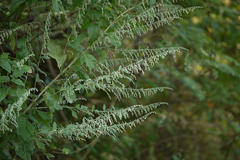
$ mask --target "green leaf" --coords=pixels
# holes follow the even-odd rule
[[[66,87],[63,89],[63,93],[62,94],[65,98],[68,103],[72,103],[76,101],[77,100],[76,95],[74,91],[74,87],[72,86],[68,86],[70,87]]]
[[[7,71],[9,74],[11,72],[11,68],[10,61],[8,58],[8,54],[7,53],[3,53],[0,57],[0,67]]]
[[[9,73],[11,72],[11,66],[9,62],[9,61],[0,60],[0,67],[1,67]]]
[[[57,44],[53,41],[49,41],[48,46],[49,53],[48,51],[49,56],[53,58],[57,61],[58,66],[59,70],[64,63],[67,57],[67,56],[63,54],[63,51],[60,45]]]
[[[92,41],[96,40],[99,34],[100,30],[99,26],[95,24],[90,24],[88,27],[88,36],[90,37],[90,41]]]
[[[57,129],[57,125],[55,121],[53,124],[53,130],[56,130]]]
[[[53,11],[59,13],[60,12],[59,3],[58,5],[58,0],[52,0]]]
[[[24,160],[31,160],[31,156],[33,153],[34,149],[34,145],[33,141],[29,140],[28,141],[20,140],[20,142],[19,143],[15,143],[14,145],[16,154]]]
[[[29,72],[31,71],[31,67],[26,65],[23,65],[23,66],[15,70],[14,69],[13,76],[13,77],[18,78],[16,77],[20,77],[24,75],[24,73]]]
[[[25,86],[25,84],[21,81],[23,80],[17,79],[12,79],[11,81],[16,84],[21,86]]]
[[[31,5],[31,4],[36,2],[37,1],[39,0],[27,0],[28,4]]]
[[[152,6],[155,4],[156,4],[156,0],[150,0],[149,2],[151,7]]]
[[[46,104],[49,108],[51,112],[54,112],[56,110],[61,110],[62,108],[62,106],[60,104],[61,99],[60,98],[62,97],[60,97],[55,93],[54,92],[49,90],[49,91],[46,92],[44,96],[44,98],[46,102]]]
[[[25,141],[29,140],[34,134],[34,126],[27,120],[28,119],[23,116],[21,116],[18,118],[18,122],[17,135],[18,135]]]
[[[10,80],[8,76],[0,76],[0,83],[3,83],[11,81]]]
[[[23,116],[20,116],[18,119],[18,128],[16,130],[17,136],[18,134],[19,143],[17,143],[14,145],[15,147],[16,154],[22,158],[22,159],[27,160],[31,160],[31,156],[34,150],[34,146],[33,139],[35,129],[33,125],[29,122],[27,118]]]
[[[35,139],[35,141],[37,145],[37,146],[40,150],[45,151],[46,150],[45,145],[44,143],[40,142],[40,140],[39,139]]]
[[[82,84],[80,84],[76,86],[75,89],[76,91],[80,91],[81,89],[85,89],[85,86]]]
[[[8,94],[9,89],[6,87],[2,87],[4,88],[0,88],[1,92],[0,90],[0,103]]]
[[[115,36],[111,36],[109,37],[110,41],[109,41],[115,48],[119,48],[122,44],[122,43],[121,39],[119,39]]]
[[[92,69],[96,66],[94,65],[96,61],[95,57],[90,54],[84,53],[82,53],[80,57],[80,62],[81,64],[85,64],[89,69]]]
[[[48,158],[46,159],[50,159],[55,158],[55,156],[49,153],[44,153],[44,155]]]
[[[78,118],[77,114],[73,109],[72,111],[72,116],[77,119]]]
[[[47,126],[51,124],[49,123],[51,123],[53,118],[53,114],[50,112],[37,111],[37,116],[36,116],[38,121],[40,121],[38,122]]]
[[[14,51],[16,43],[14,34],[12,34],[11,37],[10,46],[13,51]]]
[[[66,155],[70,154],[71,152],[72,151],[68,148],[64,147],[62,150],[62,153]]]
[[[24,4],[26,0],[12,0],[14,1],[10,1],[12,2],[11,7],[11,11],[13,11],[18,12],[16,10],[21,7],[22,4],[23,6],[23,2]]]

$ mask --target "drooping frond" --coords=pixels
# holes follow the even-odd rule
[[[156,94],[158,92],[163,92],[165,90],[172,90],[172,89],[168,87],[164,87],[146,88],[131,88],[119,87],[108,85],[98,85],[99,89],[102,90],[107,93],[109,98],[113,97],[109,95],[113,95],[112,94],[116,96],[118,100],[122,99],[123,98],[127,98],[132,97],[141,98],[146,96],[150,96]]]
[[[27,61],[31,58],[29,57],[33,57],[35,55],[33,54],[29,54],[29,55],[25,57],[15,64],[19,67],[22,67],[26,61]]]
[[[187,50],[181,47],[171,47],[169,48],[156,48],[152,49],[146,48],[148,49],[115,49],[115,51],[120,53],[120,54],[124,55],[124,57],[133,59],[144,58],[153,56],[158,55],[163,59],[168,55],[173,55],[179,53],[181,53],[182,50]]]
[[[92,46],[93,50],[98,47],[105,44],[105,45],[110,43],[111,45],[111,41],[115,40],[120,41],[124,38],[129,38],[133,39],[136,35],[141,35],[153,29],[156,29],[165,24],[167,24],[174,20],[180,18],[183,14],[187,14],[189,13],[200,7],[195,7],[183,8],[179,6],[171,5],[167,5],[160,3],[150,8],[145,11],[141,12],[137,15],[129,19],[125,20],[125,21],[121,26],[117,27],[114,32],[108,33],[106,34],[108,35],[102,35]]]
[[[101,74],[95,78],[91,79],[83,80],[76,81],[74,84],[76,92],[78,90],[84,89],[87,91],[103,90],[107,94],[110,99],[111,97],[110,95],[115,95],[119,100],[123,98],[129,98],[130,96],[140,98],[143,96],[148,96],[158,93],[156,92],[161,92],[165,89],[169,89],[170,88],[162,87],[141,89],[131,88],[127,87],[122,81],[124,79],[133,82],[136,78],[136,74],[143,73],[153,67],[158,62],[160,58],[164,58],[167,55],[171,53],[179,52],[179,48],[170,48],[166,49],[160,49],[126,50],[121,50],[125,56],[128,56],[136,59],[140,57],[144,57],[144,59],[141,58],[135,62],[129,64],[125,66],[120,65],[117,70],[113,71],[107,66],[102,64],[97,67],[97,71]],[[142,55],[140,54],[142,50]]]
[[[50,39],[49,34],[50,29],[51,21],[52,12],[50,11],[48,14],[47,18],[45,22],[44,30],[43,39],[43,45],[41,50],[41,54],[45,53],[43,52],[46,51],[47,51],[48,47],[47,48],[48,44],[48,43]]]
[[[146,96],[150,96],[155,94],[159,92],[163,92],[165,90],[171,90],[173,89],[168,87],[164,87],[146,88],[129,88],[131,87],[126,88],[125,86],[121,87],[120,87],[113,85],[97,84],[94,86],[95,88],[88,89],[91,90],[101,90],[108,94],[108,98],[109,96],[110,100],[113,95],[117,97],[118,100],[121,100],[123,98],[127,98],[132,97],[141,98]]]
[[[55,128],[50,132],[50,136],[54,136],[66,138],[70,140],[83,140],[87,138],[97,137],[103,135],[115,136],[115,135],[124,131],[128,128],[132,128],[144,121],[148,116],[154,113],[153,110],[154,110],[158,107],[167,103],[154,103],[156,104],[151,104],[146,106],[140,105],[136,105],[123,109],[104,112],[99,112],[101,115],[94,119],[95,118],[83,118],[83,122],[80,124],[71,124],[64,128]],[[131,118],[135,118],[132,121]]]
[[[161,54],[157,54],[143,59],[141,59],[126,66],[122,66],[120,65],[117,70],[109,73],[105,75],[98,76],[98,77],[94,79],[94,82],[98,83],[99,82],[105,82],[110,84],[114,83],[114,81],[122,78],[127,79],[131,81],[136,78],[135,75],[140,73],[144,73],[146,70],[150,70],[159,60],[163,55]],[[86,80],[89,81],[84,84],[87,85],[89,84],[87,83],[92,81],[90,80]]]
[[[1,117],[0,122],[0,131],[3,132],[8,131],[12,131],[11,126],[12,124],[15,128],[18,127],[17,118],[19,116],[19,112],[22,110],[22,106],[23,104],[27,99],[31,92],[37,90],[33,88],[25,92],[16,102],[11,105],[9,105],[7,109],[3,112],[0,112]]]
[[[167,56],[169,55],[173,55],[175,58],[177,54],[182,53],[187,50],[187,49],[180,47],[171,47],[167,48],[159,48],[151,49],[147,48],[143,49],[108,49],[109,53],[112,55],[123,55],[123,58],[113,58],[115,59],[110,58],[105,61],[106,62],[96,64],[96,67],[91,71],[99,73],[100,75],[112,73],[110,71],[118,66],[124,66],[130,63],[132,63],[142,59],[151,57],[156,56],[158,56],[163,59]]]
[[[159,103],[155,103],[147,105],[135,105],[122,109],[116,110],[118,109],[110,109],[106,111],[99,111],[97,110],[93,112],[102,115],[97,118],[103,118],[105,120],[113,118],[113,119],[114,120],[109,123],[112,124],[116,122],[118,122],[118,117],[121,120],[127,119],[131,117],[131,116],[138,117],[148,113],[151,112],[156,109],[162,105],[167,105],[167,103],[165,102],[157,102]]]
[[[95,2],[92,0],[84,0],[82,3],[81,7],[78,8],[78,11],[76,19],[76,26],[77,24],[78,28],[82,28],[82,25],[84,16],[86,16],[86,14],[87,10],[92,3],[101,3],[101,4],[104,8],[106,5],[110,5],[112,4],[108,1],[110,0],[100,0],[96,2]]]
[[[28,31],[28,32],[33,28],[34,24],[35,23],[29,23],[25,24],[18,26],[15,28],[6,30],[0,31],[0,45],[8,38],[14,33],[21,30],[22,31]]]
[[[140,35],[144,33],[146,33],[138,31],[139,27],[141,28],[141,24],[144,24],[144,26],[149,28],[146,32],[154,28],[157,28],[163,25],[160,24],[166,24],[177,18],[180,18],[184,13],[187,14],[191,11],[195,10],[197,7],[182,8],[182,7],[170,5],[165,5],[160,3],[160,4],[154,6],[144,12],[141,13],[135,17],[131,18],[131,19],[126,21],[123,25],[114,32],[117,37],[121,37],[122,39],[125,35],[129,38],[134,38],[136,34]]]

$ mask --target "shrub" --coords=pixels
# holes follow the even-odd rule
[[[1,156],[10,159],[18,156],[22,159],[27,159],[45,157],[50,158],[57,154],[54,150],[58,150],[62,144],[77,140],[86,142],[92,138],[107,135],[115,137],[119,133],[124,131],[128,128],[132,128],[142,122],[159,107],[168,103],[158,102],[146,105],[142,104],[125,107],[119,107],[115,102],[127,98],[143,98],[172,88],[167,87],[145,88],[134,88],[135,81],[142,75],[149,70],[162,59],[169,55],[175,56],[186,49],[179,47],[157,48],[141,48],[137,45],[133,47],[123,43],[126,38],[130,41],[150,31],[181,18],[182,14],[187,14],[198,7],[184,8],[178,5],[174,5],[169,1],[156,3],[155,1],[114,1],[90,0],[82,1],[72,0],[58,0],[46,1],[26,0],[17,1],[1,2],[2,6],[7,6],[2,14],[1,21],[0,43],[1,47],[0,64],[0,90],[1,118],[0,122],[1,140]],[[89,101],[100,94],[104,103],[92,105]]]

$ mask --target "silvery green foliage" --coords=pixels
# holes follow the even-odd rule
[[[91,49],[96,49],[100,46],[109,44],[113,40],[117,41],[121,41],[123,38],[127,38],[134,39],[136,35],[142,35],[145,33],[158,28],[166,24],[170,24],[173,20],[178,19],[184,14],[188,14],[193,11],[200,7],[194,7],[184,8],[180,6],[171,5],[163,4],[165,3],[160,3],[149,8],[145,8],[145,3],[143,3],[141,7],[143,7],[143,8],[140,13],[132,17],[126,16],[127,17],[121,25],[116,27],[116,28],[113,32],[109,33],[105,33],[105,31],[93,45]],[[127,11],[129,10],[128,8]]]
[[[30,58],[31,57],[35,56],[33,55],[35,54],[31,54],[27,56],[20,60],[21,61],[16,62],[16,66],[20,68],[21,67],[23,67],[24,63],[26,63]]]
[[[41,54],[45,53],[43,52],[49,49],[48,48],[47,45],[50,39],[49,34],[50,27],[51,23],[51,19],[52,13],[51,10],[48,14],[45,24],[44,29],[43,40],[43,44],[41,52]]]
[[[153,111],[157,108],[162,105],[166,104],[168,103],[155,103],[146,106],[140,105],[136,105],[123,109],[117,110],[111,109],[113,110],[101,111],[92,111],[96,114],[99,114],[99,116],[95,118],[89,117],[91,118],[83,118],[83,119],[82,123],[71,124],[64,128],[60,127],[54,126],[53,130],[50,132],[49,136],[55,136],[69,139],[70,140],[82,140],[89,139],[93,137],[97,137],[102,135],[115,136],[119,133],[123,132],[124,131],[128,128],[132,128],[144,121],[147,117],[154,113]],[[130,120],[133,116],[135,120]]]
[[[163,48],[145,49],[115,49],[116,52],[118,52],[128,59],[137,59],[142,58],[149,57],[153,56],[158,55],[163,59],[167,56],[170,55],[174,55],[180,53],[185,50],[185,48],[179,47],[171,47],[167,48]]]
[[[17,119],[21,110],[22,110],[22,106],[27,99],[31,93],[31,91],[35,91],[37,89],[32,88],[27,91],[15,102],[11,105],[10,104],[4,112],[0,112],[1,117],[0,122],[0,130],[1,132],[12,131],[11,125],[12,127],[17,128],[18,126]]]
[[[28,24],[21,25],[11,29],[0,31],[0,45],[3,44],[4,41],[8,38],[14,33],[18,31],[21,31],[28,32],[34,27],[34,23],[26,23]]]
[[[152,104],[146,106],[140,105],[136,105],[126,108],[115,110],[109,110],[103,111],[95,110],[89,111],[85,108],[79,108],[71,109],[70,105],[79,102],[76,100],[82,100],[85,98],[76,96],[82,90],[89,92],[94,92],[98,90],[104,91],[110,98],[115,97],[119,100],[132,97],[138,98],[142,98],[146,96],[150,96],[165,90],[172,90],[168,87],[140,88],[128,87],[129,83],[135,83],[138,77],[148,71],[162,59],[169,55],[175,56],[185,50],[181,47],[159,48],[125,49],[121,48],[121,41],[125,38],[133,39],[137,36],[140,36],[147,32],[160,27],[165,24],[168,24],[174,20],[180,18],[185,13],[187,14],[198,7],[183,8],[183,7],[167,4],[162,2],[151,6],[148,0],[144,0],[139,4],[134,5],[130,8],[121,4],[124,1],[119,1],[119,6],[124,9],[119,15],[116,15],[115,19],[105,18],[111,21],[109,25],[92,44],[85,49],[86,54],[97,49],[102,49],[107,52],[114,54],[122,58],[125,63],[121,63],[114,67],[110,62],[114,59],[107,59],[106,62],[97,64],[91,71],[86,79],[81,79],[77,76],[70,76],[63,84],[59,91],[61,97],[57,100],[53,98],[49,92],[45,93],[46,97],[51,101],[59,101],[54,104],[52,111],[67,108],[79,112],[87,113],[88,118],[84,117],[81,123],[71,124],[64,127],[57,127],[55,122],[53,129],[48,133],[50,137],[54,136],[67,138],[71,140],[78,140],[90,138],[95,136],[106,135],[114,136],[118,133],[135,126],[143,121],[154,112],[155,109],[161,105],[167,103],[164,102]],[[18,127],[17,118],[24,102],[25,102],[33,89],[30,89],[20,97],[18,101],[8,107],[5,112],[1,112],[0,131],[11,131],[11,126]],[[62,15],[67,19],[67,13],[61,0],[53,0],[52,8],[47,15],[43,30],[42,47],[41,54],[47,53],[49,40],[50,40],[51,24],[55,17],[60,19]],[[81,31],[83,23],[83,18],[87,12],[88,7],[94,3],[90,0],[84,0],[82,6],[77,11],[76,22],[73,26]],[[0,33],[0,43],[14,32],[21,28],[19,28]],[[37,97],[28,107],[30,108],[37,103],[38,98],[50,87],[46,86]],[[97,3],[101,4],[103,10],[106,5],[111,6],[111,1],[99,1]],[[31,55],[27,57],[16,65],[21,67]],[[92,55],[88,57],[95,59]],[[120,44],[118,47],[114,44]],[[64,73],[68,68],[66,66]]]
[[[83,89],[89,91],[102,90],[107,93],[110,99],[112,94],[116,96],[118,100],[125,98],[129,98],[130,96],[140,98],[145,96],[149,96],[170,88],[166,87],[146,88],[147,89],[141,88],[140,89],[134,88],[130,88],[125,85],[122,81],[124,79],[130,82],[134,82],[138,78],[134,75],[141,73],[142,75],[146,70],[150,70],[159,60],[160,58],[164,58],[170,54],[175,54],[179,53],[181,48],[162,48],[158,49],[142,49],[136,50],[132,49],[126,50],[128,49],[119,49],[118,51],[123,54],[126,58],[128,61],[132,59],[136,60],[126,66],[120,65],[117,70],[111,71],[109,64],[101,64],[95,69],[100,75],[92,79],[80,80],[74,83],[76,91]]]
[[[76,19],[76,25],[78,28],[82,28],[83,23],[83,19],[86,14],[86,11],[88,8],[93,2],[93,0],[84,0],[81,7],[79,8],[78,9],[78,13]],[[103,6],[103,8],[108,5],[112,6],[111,5],[111,2],[108,0],[100,0],[96,2],[99,3]],[[119,5],[120,5],[122,0],[119,0]]]
[[[62,87],[62,94],[67,102],[71,104],[76,101],[75,92],[83,90],[90,92],[94,92],[97,90],[102,90],[111,98],[115,96],[118,100],[131,97],[140,98],[153,95],[166,89],[171,90],[169,87],[143,88],[134,88],[128,87],[128,83],[134,83],[137,79],[136,75],[143,74],[150,69],[162,59],[169,55],[175,56],[186,49],[180,47],[160,48],[156,48],[152,49],[148,48],[142,49],[125,49],[118,47],[113,48],[109,47],[112,41],[122,41],[122,39],[127,38],[133,39],[137,35],[141,35],[151,30],[155,29],[176,19],[179,19],[184,13],[188,14],[189,12],[194,10],[199,7],[183,8],[179,6],[176,6],[160,3],[150,7],[151,8],[146,8],[147,3],[143,1],[140,5],[132,8],[126,8],[125,11],[118,16],[101,35],[87,50],[89,49],[93,51],[100,48],[106,51],[123,57],[122,60],[127,63],[121,63],[116,67],[109,62],[113,59],[108,60],[104,63],[97,64],[95,68],[92,69],[89,78],[85,79],[78,79],[77,76],[71,76],[67,82]],[[134,105],[124,109],[101,111],[98,110],[88,111],[93,114],[88,118],[84,117],[81,123],[71,124],[64,127],[57,127],[56,123],[50,133],[50,137],[54,136],[66,138],[72,140],[83,140],[102,135],[116,136],[117,134],[135,126],[145,120],[148,116],[152,114],[156,108],[163,104],[167,104],[164,102],[144,106],[142,105]],[[136,14],[130,15],[126,13],[135,9]],[[115,25],[117,20],[122,21],[119,25]],[[107,31],[110,27],[114,28],[112,32]]]

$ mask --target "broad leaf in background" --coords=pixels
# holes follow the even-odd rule
[[[6,53],[4,53],[0,55],[0,67],[1,67],[9,73],[11,72],[11,68],[10,61],[8,58],[8,54]]]
[[[19,137],[18,139],[18,143],[15,144],[15,148],[17,155],[19,155],[22,159],[27,160],[31,160],[31,156],[34,150],[33,135],[34,137],[34,129],[35,129],[33,125],[28,121],[26,117],[22,116],[21,115],[18,119],[18,123],[19,127],[18,127],[16,132]]]
[[[88,35],[90,39],[91,43],[92,42],[97,39],[98,35],[99,35],[100,29],[98,25],[96,24],[91,23],[88,27]]]
[[[63,50],[60,45],[59,45],[52,40],[50,42],[49,40],[48,47],[48,51],[49,49],[48,55],[53,58],[57,61],[58,68],[60,69],[61,67],[64,63],[67,57],[68,56],[64,54],[63,51]]]

